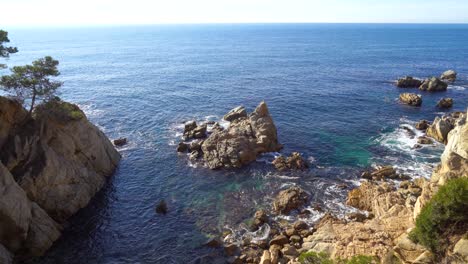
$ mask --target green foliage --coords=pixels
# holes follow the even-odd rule
[[[299,255],[299,262],[303,264],[333,264],[333,262],[326,253],[322,252],[315,252],[309,251],[311,252],[305,252]]]
[[[58,121],[63,122],[67,122],[81,119],[86,118],[85,114],[83,112],[77,105],[62,101],[61,101],[59,97],[55,97],[50,100],[44,103],[37,106],[35,113],[36,117],[40,119],[43,118],[51,118]]]
[[[59,75],[60,73],[57,68],[59,62],[51,57],[47,56],[33,62],[32,65],[16,66],[11,69],[12,74],[7,76],[2,76],[0,80],[0,85],[6,92],[15,92],[17,99],[23,102],[26,100],[31,99],[30,108],[30,113],[32,112],[36,100],[46,100],[51,98],[55,95],[56,91],[63,83],[56,81],[52,81],[49,77],[54,77]]]
[[[371,256],[359,255],[354,256],[349,259],[345,259],[331,260],[327,253],[321,252],[315,252],[309,251],[311,252],[306,252],[302,253],[299,257],[299,262],[303,264],[370,264],[377,263],[376,258]]]
[[[433,252],[439,255],[443,254],[447,249],[449,241],[448,237],[455,234],[463,234],[468,225],[468,178],[456,178],[458,179],[449,180],[445,185],[441,186],[439,190],[422,210],[416,220],[416,226],[411,232],[409,237],[415,242],[422,244]]]
[[[4,31],[5,30],[0,30],[0,57],[3,58],[8,58],[10,54],[18,52],[18,49],[15,47],[8,47],[4,46],[4,42],[5,43],[11,42],[10,41],[8,37],[8,32]],[[6,65],[4,64],[0,64],[0,69],[2,69],[6,68]]]

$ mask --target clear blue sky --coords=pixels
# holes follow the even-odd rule
[[[262,22],[335,22],[354,23],[364,22],[387,23],[468,23],[468,0],[320,0],[0,0],[0,4],[2,11],[0,18],[0,26],[59,26],[133,24],[182,23],[239,23]]]

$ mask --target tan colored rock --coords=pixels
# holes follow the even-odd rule
[[[448,116],[445,116],[441,118],[440,117],[436,117],[432,124],[427,128],[426,132],[427,136],[431,137],[442,143],[447,143],[447,138],[448,134],[453,128],[453,118],[452,118]]]
[[[276,128],[270,115],[266,104],[263,101],[248,118],[240,118],[231,123],[228,129],[220,131],[214,131],[204,142],[202,146],[203,157],[207,166],[212,169],[217,169],[223,167],[240,167],[254,161],[259,154],[267,152],[274,152],[280,150],[282,146],[278,141]]]
[[[448,81],[453,82],[455,81],[457,76],[457,72],[453,70],[448,70],[444,72],[440,77],[441,80],[445,80]]]
[[[399,258],[400,260],[412,263],[413,262],[422,254],[427,250],[422,246],[411,241],[406,233],[404,233],[399,237],[395,240],[395,244],[394,251]]]
[[[433,264],[434,262],[434,257],[432,253],[429,251],[427,250],[419,256],[413,263],[414,264]]]
[[[448,85],[444,82],[440,80],[441,79],[435,77],[431,77],[423,81],[423,82],[419,88],[420,90],[425,91],[435,92],[439,91],[443,91],[447,90]]]
[[[282,214],[287,214],[293,210],[297,209],[300,207],[305,205],[308,199],[308,196],[305,191],[298,187],[291,187],[287,189],[280,191],[276,197],[273,203],[274,212]]]
[[[427,120],[420,120],[420,121],[416,123],[415,128],[419,130],[423,130],[425,131],[430,124]]]
[[[453,249],[453,253],[457,255],[460,258],[468,263],[468,239],[464,238],[462,238],[456,243]]]
[[[277,245],[271,245],[269,249],[271,260],[271,264],[278,264],[280,256],[280,254],[281,246]]]
[[[289,169],[296,170],[303,170],[307,168],[308,167],[307,163],[300,153],[296,152],[293,152],[289,157],[279,156],[275,159],[272,163],[275,167],[277,170],[282,171]]]
[[[259,264],[269,264],[273,263],[271,261],[270,252],[268,250],[264,250],[261,258]]]
[[[246,109],[242,106],[239,106],[229,111],[223,118],[225,120],[231,122],[240,118],[247,118],[247,113]]]
[[[413,106],[421,106],[422,102],[422,98],[421,95],[419,95],[412,93],[402,93],[401,95],[400,93],[399,99],[402,103]]]

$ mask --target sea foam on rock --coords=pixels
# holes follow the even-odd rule
[[[95,126],[89,122],[82,111],[75,105],[59,101],[37,107],[32,118],[22,106],[22,105],[11,99],[0,96],[0,213],[3,221],[0,221],[0,243],[13,254],[21,252],[23,257],[27,255],[41,256],[60,235],[61,225],[66,219],[88,204],[90,200],[104,184],[107,177],[113,173],[120,159],[120,155],[105,135]]]

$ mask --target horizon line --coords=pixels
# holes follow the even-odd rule
[[[185,25],[252,25],[279,24],[334,24],[365,25],[363,24],[372,25],[468,25],[468,22],[270,22],[265,22],[168,22],[146,23],[126,23],[106,24],[102,23],[92,24],[79,24],[57,25],[40,24],[38,25],[20,25],[4,24],[2,28],[70,28],[84,27],[82,28],[91,27],[116,27],[123,26],[127,27],[136,26],[162,26],[166,25],[170,26]]]

